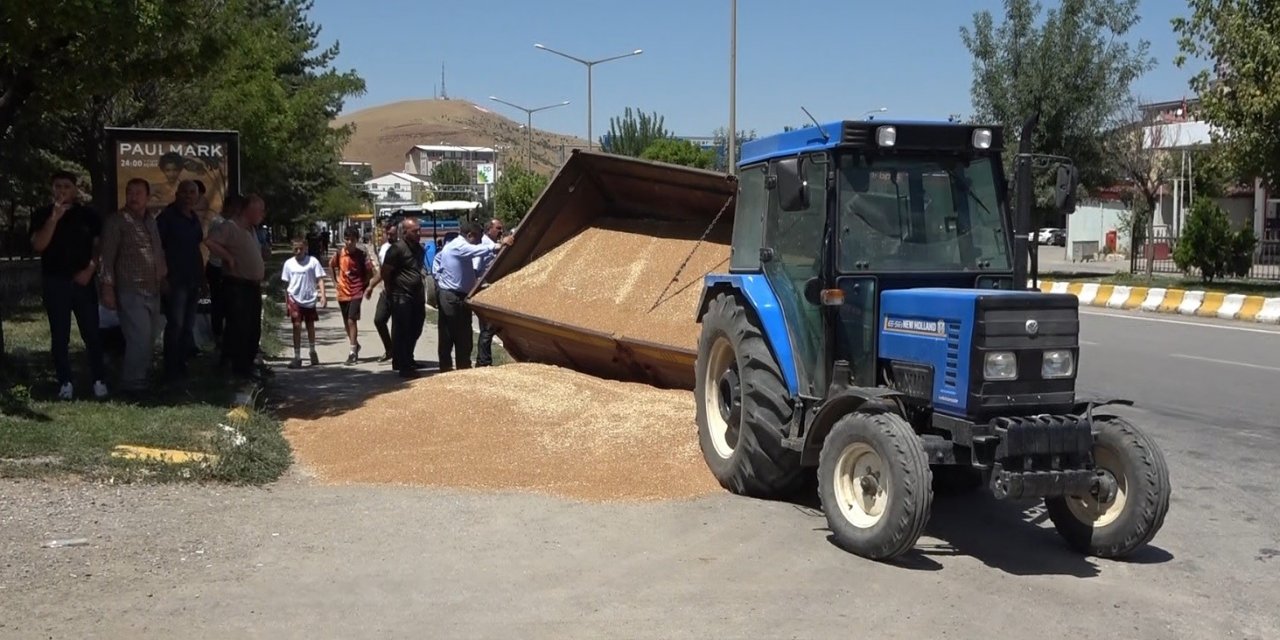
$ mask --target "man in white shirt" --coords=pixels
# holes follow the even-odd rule
[[[488,246],[481,244],[481,239],[484,235],[479,224],[467,223],[462,226],[462,234],[445,245],[433,262],[433,270],[437,285],[439,320],[438,324],[439,340],[439,364],[441,373],[453,370],[455,350],[457,368],[462,369],[471,368],[472,326],[472,315],[464,300],[476,284],[477,277],[474,259],[495,255],[501,247],[511,245],[514,239],[510,236]]]
[[[286,261],[282,269],[281,278],[287,284],[286,307],[293,326],[293,338],[294,356],[288,368],[295,369],[302,367],[300,354],[301,328],[305,322],[310,349],[310,361],[313,366],[319,364],[318,354],[315,349],[315,323],[318,318],[317,299],[321,307],[327,306],[327,302],[324,282],[325,272],[319,260],[307,253],[307,247],[304,240],[298,238],[293,244],[294,257]]]

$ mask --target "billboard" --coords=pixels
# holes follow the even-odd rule
[[[477,184],[485,185],[492,184],[495,182],[494,172],[495,168],[494,164],[490,163],[476,164],[477,180]]]
[[[206,226],[212,216],[220,214],[226,195],[240,192],[238,133],[230,131],[180,130],[164,129],[108,128],[109,152],[108,165],[112,174],[113,208],[103,207],[106,211],[123,209],[127,182],[135,177],[145,180],[152,186],[148,209],[156,213],[173,202],[178,184],[186,179],[197,180],[205,186],[205,194],[197,208]]]

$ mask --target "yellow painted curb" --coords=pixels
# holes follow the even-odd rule
[[[1239,320],[1256,321],[1258,315],[1266,302],[1266,298],[1259,296],[1246,296],[1238,315]]]
[[[1094,297],[1092,302],[1092,306],[1100,306],[1105,307],[1110,299],[1114,291],[1115,285],[1105,284],[1100,284]]]
[[[1080,282],[1069,282],[1067,288],[1067,292],[1079,296],[1084,284],[1085,283]]]
[[[1158,312],[1169,313],[1176,313],[1182,302],[1186,292],[1185,290],[1177,289],[1168,289],[1163,300],[1158,308]]]
[[[1054,283],[1050,281],[1040,280],[1040,290],[1045,293],[1051,292],[1052,287]]]
[[[1206,291],[1202,303],[1196,311],[1194,315],[1206,317],[1217,317],[1218,312],[1221,307],[1226,296],[1226,293]]]
[[[1131,288],[1129,297],[1125,301],[1122,308],[1128,310],[1140,309],[1142,304],[1149,294],[1149,287],[1138,287],[1136,286]]]
[[[162,449],[132,445],[118,445],[112,449],[111,457],[126,459],[155,461],[172,464],[181,464],[193,462],[200,462],[212,464],[217,463],[217,455],[169,449]]]

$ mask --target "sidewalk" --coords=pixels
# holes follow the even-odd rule
[[[403,388],[413,381],[401,378],[392,370],[390,361],[379,362],[385,351],[373,323],[378,299],[376,295],[363,303],[358,336],[361,347],[358,364],[344,365],[349,352],[349,346],[336,300],[330,300],[328,307],[319,309],[319,319],[316,324],[316,349],[320,362],[318,366],[309,364],[306,332],[304,327],[301,340],[303,364],[302,369],[288,369],[292,357],[292,326],[286,318],[277,331],[285,348],[279,356],[266,360],[275,373],[270,395],[275,409],[283,419],[313,419],[341,414],[360,406],[382,394]],[[438,372],[436,324],[427,321],[415,349],[415,359],[426,366],[421,372],[424,377]]]

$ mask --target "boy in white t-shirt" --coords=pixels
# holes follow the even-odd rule
[[[301,329],[305,322],[310,349],[310,360],[312,365],[319,365],[319,359],[315,349],[315,323],[318,318],[317,307],[317,299],[320,307],[326,307],[327,303],[324,280],[326,274],[320,261],[307,253],[306,243],[301,239],[295,239],[292,246],[294,257],[286,261],[282,269],[281,280],[287,283],[286,308],[293,325],[293,338],[294,356],[288,368],[295,369],[302,367],[300,351]]]

